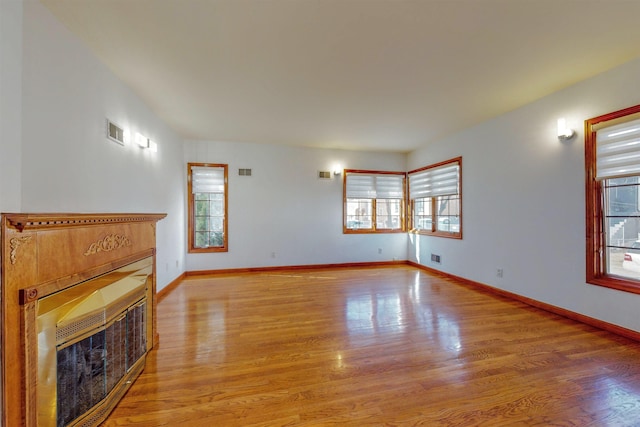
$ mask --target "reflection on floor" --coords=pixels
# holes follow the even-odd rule
[[[578,323],[405,266],[400,267],[309,270],[275,273],[260,273],[188,278],[158,304],[160,347],[149,354],[147,367],[104,426],[307,426],[330,425],[365,426],[634,426],[640,418],[640,344]]]

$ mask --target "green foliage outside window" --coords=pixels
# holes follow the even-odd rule
[[[195,238],[195,247],[199,248],[216,247],[224,246],[224,218],[225,210],[223,193],[195,193],[195,226],[194,230]]]

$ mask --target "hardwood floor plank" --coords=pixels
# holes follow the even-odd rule
[[[160,346],[148,355],[147,367],[103,425],[107,426],[334,426],[638,426],[640,421],[640,344],[496,295],[489,294],[408,266],[317,269],[275,273],[244,273],[186,278],[158,303]]]

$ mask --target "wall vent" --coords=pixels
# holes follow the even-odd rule
[[[318,171],[318,178],[324,180],[330,180],[331,178],[331,172],[329,171]]]
[[[238,169],[238,175],[241,176],[251,176],[252,174],[252,169],[248,168],[242,168]]]
[[[121,145],[124,145],[124,131],[121,127],[107,119],[106,121],[107,133],[107,138]]]

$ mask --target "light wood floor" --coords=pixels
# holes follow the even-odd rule
[[[435,276],[409,266],[379,268],[330,269],[187,278],[158,305],[160,348],[151,352],[145,370],[106,422],[104,426],[415,426],[640,426],[640,344],[627,339]]]

